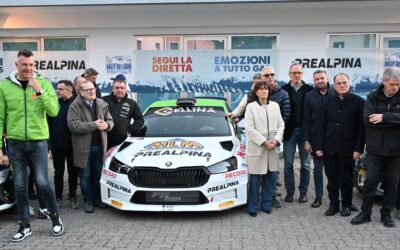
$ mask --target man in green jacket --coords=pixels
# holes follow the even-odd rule
[[[34,72],[35,64],[33,53],[27,49],[23,49],[18,52],[16,64],[17,71],[13,72],[4,80],[0,82],[0,135],[6,132],[8,153],[13,169],[13,176],[15,189],[15,193],[19,217],[19,231],[13,236],[12,241],[20,241],[32,234],[29,222],[30,217],[27,184],[28,172],[28,161],[32,162],[36,182],[45,201],[52,221],[52,225],[53,235],[58,236],[63,233],[64,227],[59,216],[56,204],[55,195],[48,181],[48,160],[47,156],[48,152],[47,141],[49,137],[49,131],[46,118],[46,115],[53,117],[59,112],[59,104],[54,89],[49,81]],[[0,162],[3,162],[3,154],[0,149]],[[0,141],[0,148],[6,146]]]

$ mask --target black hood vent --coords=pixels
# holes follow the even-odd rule
[[[127,147],[133,143],[131,142],[124,141],[120,147],[118,151],[119,152],[126,148]]]
[[[220,144],[223,149],[228,151],[232,151],[234,145],[232,141],[221,141]]]

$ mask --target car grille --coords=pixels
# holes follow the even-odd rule
[[[208,180],[210,176],[209,172],[206,168],[202,167],[186,167],[175,169],[162,169],[150,167],[134,167],[129,173],[129,179],[132,184],[138,187],[159,188],[184,188],[199,187],[204,185]]]

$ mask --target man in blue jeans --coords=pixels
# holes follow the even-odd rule
[[[304,102],[306,94],[314,88],[308,85],[302,80],[303,72],[303,68],[301,64],[294,63],[290,67],[289,72],[290,82],[282,86],[282,89],[288,93],[290,102],[291,110],[289,121],[285,126],[283,147],[284,165],[284,176],[285,188],[287,192],[285,199],[286,202],[293,202],[293,198],[295,190],[295,182],[293,164],[297,144],[301,164],[299,189],[300,193],[299,200],[300,203],[307,203],[307,193],[310,177],[310,165],[309,154],[304,150],[303,130],[302,128],[303,124]]]
[[[19,217],[19,231],[13,236],[12,241],[20,241],[31,235],[28,193],[28,162],[32,163],[33,170],[38,190],[45,200],[46,206],[49,211],[53,227],[53,235],[57,236],[63,234],[64,228],[59,216],[56,204],[55,195],[48,182],[48,160],[47,156],[48,152],[47,140],[49,137],[49,131],[46,118],[46,115],[53,117],[59,112],[59,107],[56,95],[54,89],[49,81],[34,72],[35,66],[35,62],[32,51],[23,49],[18,52],[16,64],[17,71],[13,72],[4,80],[0,82],[0,134],[7,133],[7,145],[8,153],[13,169],[13,175],[15,190],[15,194]],[[3,162],[3,154],[0,149],[0,161]],[[4,147],[3,142],[1,140],[0,147]]]
[[[94,213],[94,207],[103,208],[108,207],[101,202],[100,185],[100,180],[103,162],[107,148],[107,131],[110,131],[114,125],[113,120],[108,108],[108,104],[100,98],[96,98],[96,91],[93,83],[88,80],[80,84],[80,96],[77,97],[70,106],[67,117],[68,126],[72,134],[73,157],[74,165],[79,168],[79,173],[81,189],[84,201],[84,209],[86,213]]]

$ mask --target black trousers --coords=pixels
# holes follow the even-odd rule
[[[399,179],[400,171],[400,156],[390,157],[385,157],[377,155],[371,153],[367,153],[366,160],[366,168],[367,174],[366,179],[364,183],[363,198],[363,203],[361,207],[362,211],[368,214],[371,214],[374,201],[375,192],[380,181],[384,180],[384,188],[383,205],[381,210],[381,214],[390,214],[394,207],[397,194],[396,191]]]
[[[67,148],[52,148],[51,150],[53,158],[53,163],[55,171],[54,179],[56,199],[62,199],[63,189],[64,183],[65,161],[67,161],[68,178],[69,192],[69,197],[76,197],[78,170],[77,168],[73,166],[73,160],[72,147]]]
[[[396,203],[396,207],[399,211],[400,209],[400,178],[398,181],[397,194]]]
[[[341,194],[342,200],[342,207],[350,207],[352,203],[353,191],[353,177],[354,161],[352,156],[327,155],[326,158],[325,173],[327,177],[328,181],[327,185],[328,195],[330,201],[330,205],[338,209],[340,204],[339,195],[339,189]]]

